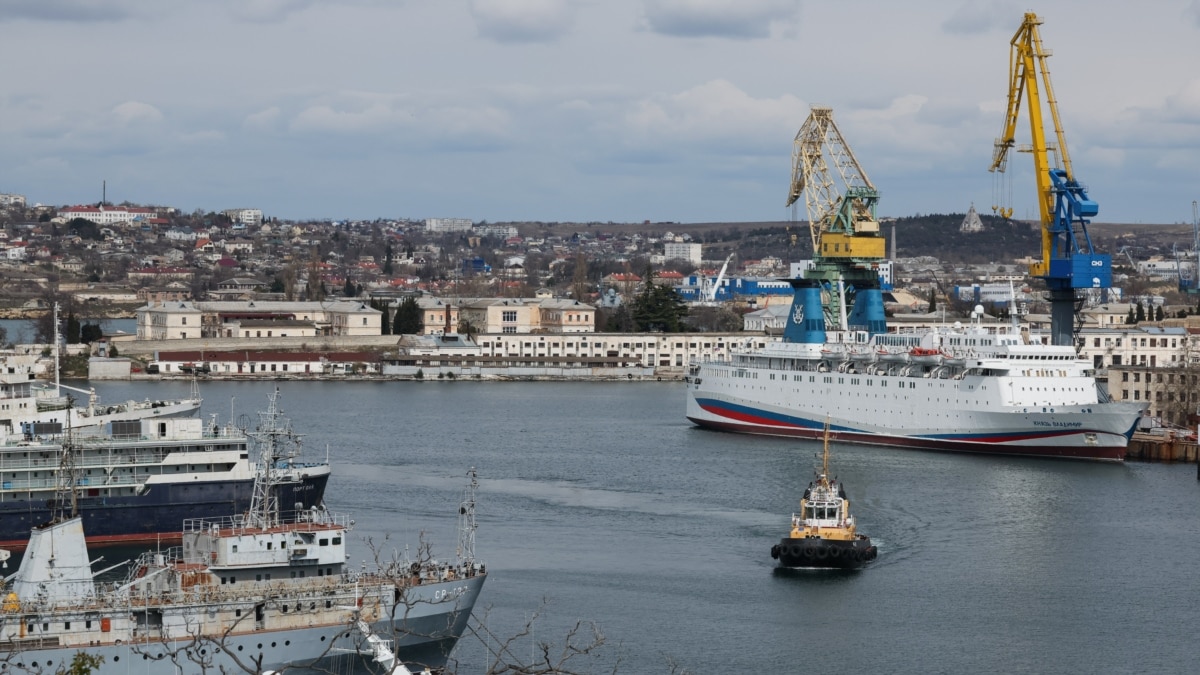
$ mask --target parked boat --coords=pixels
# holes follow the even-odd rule
[[[186,518],[212,518],[250,507],[258,465],[251,455],[247,433],[231,424],[220,427],[213,418],[207,425],[199,418],[159,418],[112,422],[99,429],[92,427],[63,433],[9,437],[0,441],[0,546],[18,550],[24,548],[31,527],[49,521],[54,513],[56,494],[65,479],[75,486],[74,494],[90,545],[178,543],[182,536],[180,527]],[[305,511],[321,506],[330,471],[328,461],[307,461],[297,455],[277,458],[273,467],[275,497],[284,508]]]
[[[95,583],[85,539],[83,520],[64,511],[52,523],[33,528],[29,547],[5,597],[0,632],[0,660],[12,672],[50,672],[67,667],[79,652],[102,659],[92,671],[95,675],[122,675],[133,670],[184,672],[270,672],[296,667],[329,670],[344,654],[353,654],[392,674],[406,668],[441,668],[464,630],[487,573],[474,554],[476,480],[474,470],[460,506],[459,550],[454,562],[440,562],[427,554],[415,559],[395,557],[370,567],[350,565],[346,540],[354,521],[318,508],[286,514],[275,497],[276,465],[299,440],[278,411],[277,392],[253,437],[260,453],[253,501],[246,513],[184,520],[182,547],[146,553],[131,565],[123,583]]]
[[[849,503],[843,485],[835,479],[829,479],[829,424],[825,428],[823,460],[820,472],[815,480],[809,484],[800,503],[800,513],[792,513],[790,532],[771,548],[771,556],[784,567],[805,567],[851,569],[859,568],[877,557],[877,548],[866,535],[857,533],[855,519],[849,512]]]
[[[896,333],[888,332],[878,289],[859,289],[849,321],[851,329],[827,335],[818,283],[794,278],[795,299],[782,340],[758,349],[732,349],[729,357],[690,364],[687,380],[687,418],[701,427],[743,433],[820,438],[824,413],[833,409],[832,424],[842,442],[978,453],[1121,460],[1146,403],[1112,401],[1097,384],[1093,364],[1078,357],[1072,347],[1026,343],[1018,326],[984,327],[982,307],[977,307],[968,325]],[[840,355],[851,346],[881,352],[878,363],[860,373],[844,365]],[[962,355],[946,360],[944,352]]]

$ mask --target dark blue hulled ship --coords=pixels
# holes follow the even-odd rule
[[[73,494],[90,545],[175,543],[181,539],[180,524],[187,518],[218,517],[245,511],[250,506],[259,457],[252,457],[246,431],[196,418],[154,418],[113,422],[101,428],[38,437],[10,436],[0,444],[0,548],[24,549],[31,527],[50,521],[56,506],[55,494]],[[273,488],[281,509],[307,511],[320,506],[330,473],[328,462],[305,463],[298,457],[273,458],[276,480]]]

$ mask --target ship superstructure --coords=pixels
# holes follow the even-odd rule
[[[0,439],[62,433],[68,429],[82,430],[99,429],[114,422],[124,422],[150,418],[192,417],[200,409],[201,400],[195,389],[186,399],[129,401],[105,404],[93,388],[83,389],[69,386],[55,380],[41,380],[46,369],[35,355],[0,353]]]

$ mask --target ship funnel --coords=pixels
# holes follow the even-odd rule
[[[854,304],[848,322],[850,328],[858,330],[866,330],[871,336],[887,333],[886,319],[881,290],[877,285],[872,287],[860,287],[856,289]]]
[[[804,344],[824,344],[826,340],[824,311],[821,300],[821,287],[817,281],[805,279],[787,279],[794,291],[793,303],[783,335],[785,341]]]

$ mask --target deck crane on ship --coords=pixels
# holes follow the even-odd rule
[[[818,282],[827,296],[825,308],[829,325],[845,330],[855,323],[862,323],[861,317],[846,316],[846,307],[855,307],[855,294],[863,289],[879,289],[878,265],[886,256],[886,243],[875,215],[879,195],[834,121],[832,108],[814,106],[795,137],[793,147],[792,175],[786,206],[793,207],[802,195],[805,201],[813,250],[813,266],[803,274],[805,279]],[[865,328],[872,333],[887,331],[883,320],[867,320]],[[881,318],[883,313],[881,303],[876,314]]]
[[[1026,13],[1022,24],[1010,42],[1010,75],[1007,111],[1001,137],[996,140],[990,171],[999,175],[1007,168],[1008,153],[1015,145],[1015,133],[1023,101],[1027,103],[1032,145],[1018,149],[1033,154],[1041,228],[1041,259],[1030,267],[1031,275],[1046,280],[1050,295],[1052,344],[1057,345],[1074,345],[1074,317],[1078,305],[1077,289],[1111,288],[1112,256],[1096,253],[1087,230],[1089,219],[1097,215],[1099,207],[1075,178],[1051,82],[1047,60],[1051,53],[1043,47],[1038,28],[1043,22],[1035,13]],[[1039,73],[1044,87],[1044,96],[1054,127],[1057,144],[1048,142],[1043,124],[1042,94],[1039,90]],[[993,208],[1001,217],[1012,218],[1012,206],[997,204]]]

